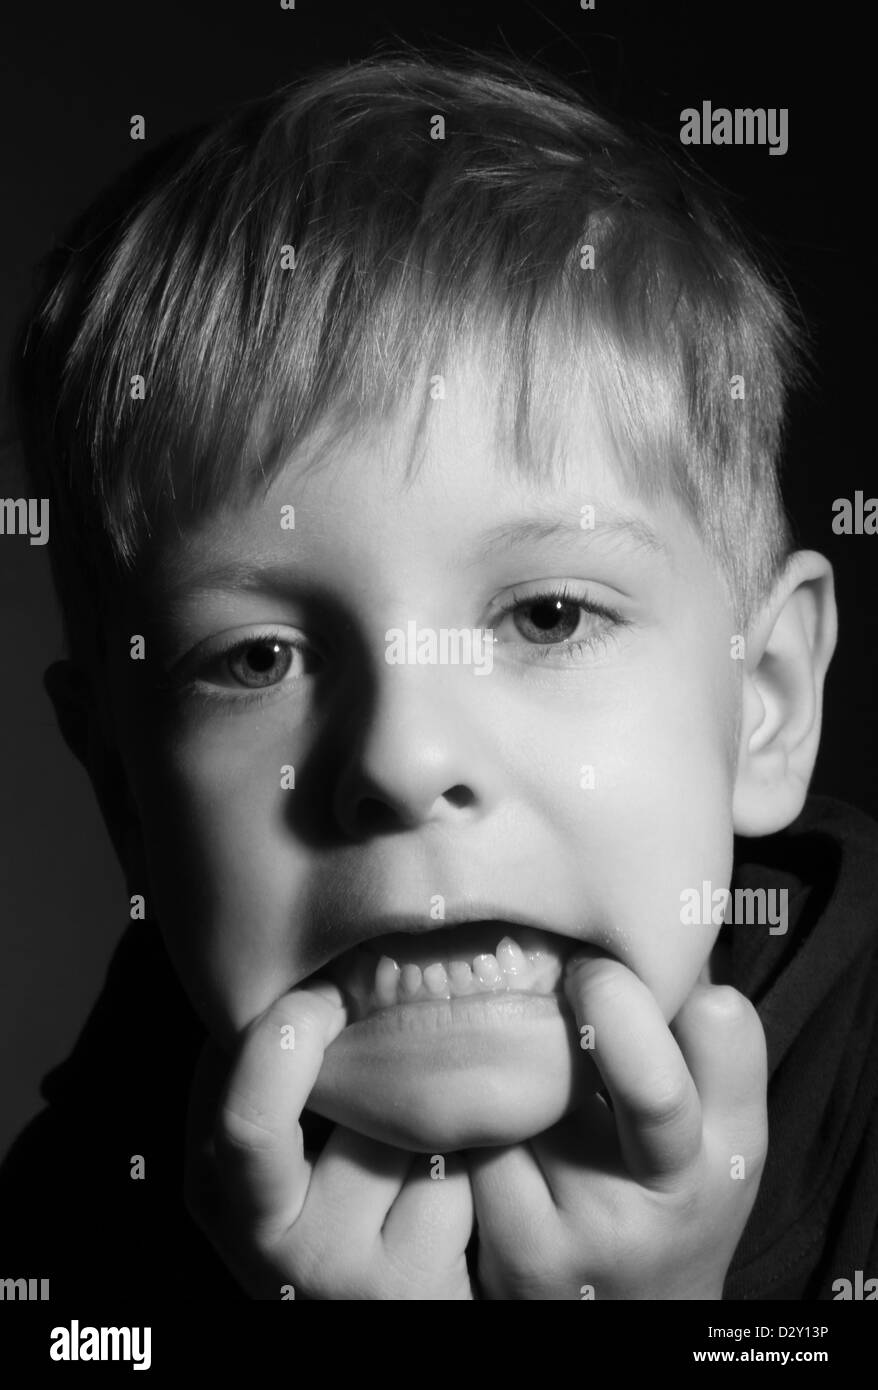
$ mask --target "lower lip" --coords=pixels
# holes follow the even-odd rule
[[[557,1017],[559,1012],[559,996],[555,994],[539,994],[522,991],[504,990],[395,1005],[378,1011],[348,1026],[340,1036],[361,1039],[405,1035],[407,1041],[426,1040],[436,1042],[437,1036],[488,1031],[495,1029],[506,1030],[517,1022],[535,1022],[540,1016]]]
[[[563,995],[505,991],[395,1005],[347,1026],[328,1048],[308,1107],[328,1119],[385,1143],[419,1152],[444,1143],[452,1149],[518,1141],[547,1129],[564,1114],[572,1096],[591,1081],[588,1068],[579,1064],[575,1020]]]

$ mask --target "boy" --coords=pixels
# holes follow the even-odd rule
[[[404,58],[333,71],[251,107],[163,157],[136,187],[87,216],[54,274],[26,341],[18,389],[34,494],[52,499],[52,558],[72,650],[45,678],[68,744],[87,766],[126,875],[135,920],[77,1053],[45,1085],[50,1107],[12,1151],[3,1176],[11,1246],[54,1278],[59,1294],[113,1287],[189,1298],[642,1299],[832,1297],[832,1281],[876,1268],[876,963],[869,903],[876,884],[876,829],[866,817],[806,794],[819,743],[822,687],[837,635],[831,568],[820,554],[793,550],[776,480],[780,430],[797,348],[789,314],[713,205],[673,159],[623,133],[558,86],[497,69],[462,72]],[[26,1187],[48,1205],[17,1219]],[[68,1154],[60,1181],[47,1156]]]

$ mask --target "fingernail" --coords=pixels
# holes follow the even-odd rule
[[[577,971],[598,959],[605,958],[605,953],[589,945],[578,949],[567,961],[563,978],[563,984],[565,995],[574,1011],[577,1007],[576,990]]]
[[[308,992],[318,995],[335,1008],[341,1011],[346,1011],[343,997],[338,987],[328,980],[320,980],[310,983],[307,987]]]
[[[606,958],[606,953],[595,947],[589,946],[583,946],[577,948],[572,956],[568,959],[565,969],[565,974],[570,975],[580,966],[600,958]]]

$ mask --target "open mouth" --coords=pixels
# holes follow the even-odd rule
[[[548,931],[501,920],[481,920],[427,930],[395,932],[372,938],[344,952],[322,970],[344,994],[352,1022],[358,1022],[384,1010],[406,1005],[473,996],[498,996],[516,993],[546,996],[557,992],[566,961],[576,946],[575,940]]]

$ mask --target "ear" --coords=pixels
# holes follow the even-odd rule
[[[821,727],[823,684],[837,641],[837,617],[832,568],[828,560],[814,551],[799,551],[790,557],[770,596],[751,625],[746,639],[737,771],[733,801],[733,824],[736,835],[761,836],[777,832],[792,823],[803,807],[818,752]]]
[[[72,661],[64,660],[51,664],[44,673],[43,684],[54,709],[59,728],[66,745],[84,768],[92,784],[105,826],[132,892],[145,893],[147,880],[138,812],[129,788],[122,760],[113,740],[110,721],[94,678]]]

